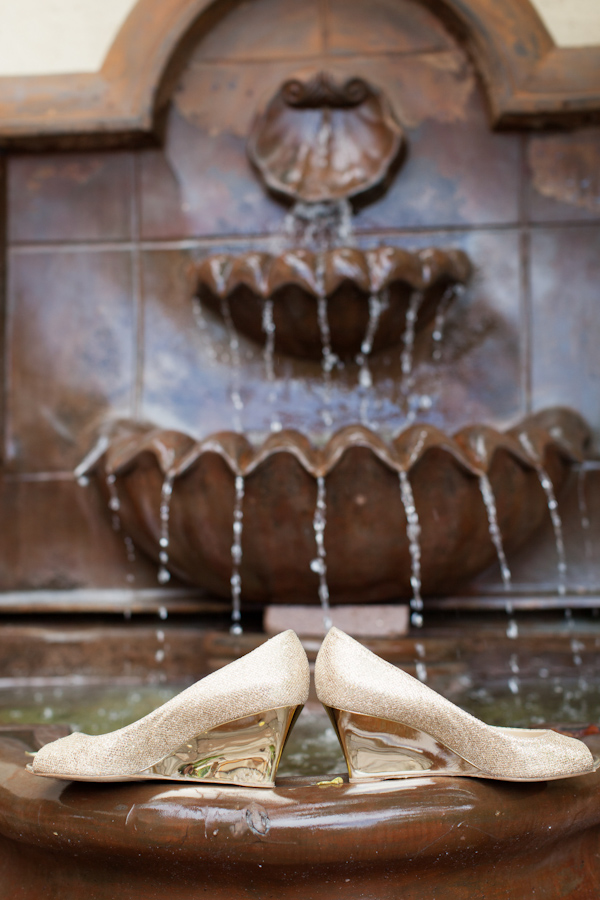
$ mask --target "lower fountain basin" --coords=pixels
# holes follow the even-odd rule
[[[590,433],[582,419],[573,411],[558,409],[538,413],[503,434],[482,425],[468,427],[450,437],[431,426],[412,426],[389,443],[362,426],[347,427],[335,434],[323,449],[315,449],[302,434],[290,431],[272,435],[257,449],[238,433],[220,433],[199,442],[179,433],[124,423],[103,459],[103,481],[109,480],[111,505],[118,505],[123,527],[140,548],[180,577],[218,596],[231,596],[232,552],[236,477],[244,486],[240,573],[243,599],[258,603],[318,603],[319,574],[310,567],[317,557],[314,522],[318,478],[323,477],[326,501],[324,542],[328,589],[333,602],[366,602],[412,596],[417,537],[423,595],[446,594],[493,563],[498,553],[490,534],[490,518],[496,519],[504,550],[509,553],[524,544],[548,515],[548,498],[539,481],[544,472],[558,494],[573,461],[580,459]],[[405,495],[401,495],[400,474],[412,489],[420,534],[409,541]],[[173,488],[165,511],[164,484]]]
[[[77,783],[37,777],[26,771],[27,753],[55,735],[40,736],[33,727],[0,734],[0,900],[60,897],[112,900],[116,897],[191,900],[209,895],[216,900],[277,897],[322,900],[337,894],[351,900],[430,900],[434,897],[474,900],[484,883],[486,900],[531,896],[533,889],[545,900],[587,900],[600,894],[597,848],[600,831],[600,773],[547,783],[519,784],[460,778],[423,778],[366,785],[331,784],[331,776],[281,779],[275,789],[257,791],[240,787],[174,785],[167,783],[107,784]],[[600,742],[595,735],[584,738],[594,753],[600,752]]]

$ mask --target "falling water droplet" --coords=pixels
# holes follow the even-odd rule
[[[133,541],[129,535],[124,536],[124,541],[126,548],[127,558],[128,562],[133,563],[136,561],[135,547]]]
[[[508,639],[515,639],[519,636],[518,626],[516,620],[511,618],[509,621],[506,632]]]
[[[106,475],[106,483],[109,496],[108,507],[114,514],[112,517],[112,524],[113,530],[117,532],[121,530],[121,522],[119,514],[120,506],[120,501],[116,484],[116,477],[113,472]]]
[[[426,665],[421,661],[416,661],[416,673],[417,677],[420,681],[426,683],[428,675]]]
[[[242,561],[243,506],[245,491],[245,480],[243,476],[238,474],[234,479],[235,495],[233,513],[233,537],[231,549],[231,558],[232,562],[230,583],[231,587],[232,609],[230,633],[236,635],[244,633],[241,624],[241,578],[240,569]]]
[[[124,535],[124,541],[126,552],[127,562],[132,565],[136,562],[136,558],[135,547],[132,538],[128,535]],[[128,572],[126,575],[126,581],[129,583],[135,583],[135,572]]]

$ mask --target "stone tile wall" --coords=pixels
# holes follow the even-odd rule
[[[441,364],[432,366],[430,332],[416,344],[417,383],[435,402],[423,417],[451,430],[477,420],[501,427],[538,408],[559,403],[577,408],[600,434],[600,130],[586,129],[569,133],[494,133],[489,130],[482,89],[467,57],[431,14],[412,0],[256,0],[236,6],[195,49],[174,92],[162,148],[135,151],[15,155],[6,157],[6,290],[3,326],[4,389],[2,395],[2,540],[7,550],[0,567],[0,590],[51,587],[155,587],[156,569],[141,558],[128,562],[122,533],[115,532],[95,485],[80,487],[71,474],[107,420],[131,416],[202,436],[232,426],[228,348],[224,326],[208,312],[200,329],[189,298],[189,261],[217,249],[269,248],[284,225],[285,208],[265,191],[246,158],[245,143],[256,105],[289,75],[312,67],[365,77],[386,91],[408,136],[408,156],[386,195],[356,211],[355,226],[358,245],[460,246],[470,254],[476,269],[469,291],[449,316]],[[589,496],[591,524],[581,538],[581,503],[565,500],[566,528],[572,548],[571,589],[599,590],[600,511],[595,503],[598,477],[592,472],[580,478],[578,498]],[[278,411],[283,424],[312,432],[317,428],[322,384],[318,364],[278,358]],[[244,426],[251,434],[267,430],[271,412],[261,350],[242,338]],[[553,546],[550,529],[537,548],[518,561],[518,592],[552,590]],[[373,362],[381,418],[398,428],[396,358],[386,353]],[[357,420],[360,397],[353,371],[335,376],[332,401],[337,425]],[[485,592],[498,589],[498,572],[490,572],[479,584]]]

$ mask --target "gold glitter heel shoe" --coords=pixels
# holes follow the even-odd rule
[[[304,649],[293,631],[286,631],[239,659],[199,681],[139,721],[111,733],[97,736],[75,733],[44,746],[35,756],[28,770],[37,775],[79,781],[114,781],[167,780],[200,783],[232,784],[257,787],[272,787],[285,742],[308,695],[309,667]]]
[[[430,776],[463,776],[512,781],[543,781],[575,776],[595,771],[600,765],[582,741],[552,731],[488,726],[406,673],[381,659],[338,629],[332,628],[324,640],[316,661],[315,676],[317,695],[329,713],[344,752],[351,782]]]

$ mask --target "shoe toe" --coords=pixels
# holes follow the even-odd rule
[[[77,732],[45,745],[39,750],[33,760],[31,768],[35,774],[53,775],[61,775],[66,777],[70,775],[85,774],[86,769],[89,769],[89,736]]]
[[[520,761],[515,760],[515,766],[513,771],[521,769],[522,776],[536,779],[568,777],[591,771],[594,765],[593,757],[587,746],[581,741],[553,731],[540,731],[540,737],[533,742],[525,740],[520,749]]]

